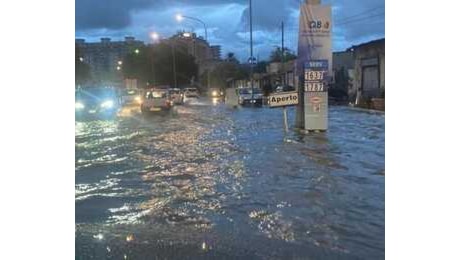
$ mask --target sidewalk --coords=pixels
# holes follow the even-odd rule
[[[363,108],[357,107],[350,105],[346,106],[353,110],[363,112],[372,113],[381,114],[385,114],[385,111],[378,110],[372,109]]]

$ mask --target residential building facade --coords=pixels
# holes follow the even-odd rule
[[[144,46],[144,42],[136,40],[134,37],[125,37],[124,41],[112,41],[111,38],[101,38],[100,42],[87,42],[83,39],[76,39],[75,43],[81,53],[79,58],[90,66],[91,75],[93,80],[98,83],[109,84],[122,80],[121,73],[121,69],[122,63],[120,63],[129,52],[141,47]]]
[[[353,91],[357,93],[356,103],[368,102],[373,98],[380,98],[384,97],[385,85],[385,38],[354,46],[350,50],[354,52],[355,70],[355,74],[353,87]]]

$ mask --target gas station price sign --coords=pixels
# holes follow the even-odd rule
[[[322,71],[316,71],[310,70],[305,73],[305,79],[308,81],[320,81],[324,80],[324,72]]]
[[[325,91],[324,82],[306,82],[305,89],[306,92],[323,92]]]
[[[311,60],[306,62],[304,66],[305,74],[305,92],[322,92],[327,91],[325,88],[325,79],[327,75],[328,69],[328,60]]]

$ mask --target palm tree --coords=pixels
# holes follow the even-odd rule
[[[228,52],[230,53],[227,53],[225,61],[235,63],[239,63],[235,56],[236,55],[232,52]]]

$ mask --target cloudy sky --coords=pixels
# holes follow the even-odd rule
[[[133,36],[145,42],[150,42],[149,34],[154,31],[159,33],[163,37],[168,37],[180,30],[194,31],[199,35],[204,35],[204,28],[200,23],[186,19],[179,24],[174,18],[177,13],[201,19],[208,25],[208,39],[212,45],[221,45],[223,55],[228,52],[234,52],[241,61],[246,60],[249,56],[249,49],[248,0],[76,0],[76,38],[84,38],[88,41],[99,41],[101,37],[110,37],[114,40],[121,40],[125,36]],[[322,4],[331,4],[333,13],[333,47],[334,51],[344,50],[352,45],[383,37],[385,36],[384,13],[384,0],[323,0]],[[297,52],[297,42],[299,11],[299,6],[304,0],[253,0],[253,35],[255,56],[259,56],[260,60],[266,59],[273,48],[281,44],[281,33],[280,26],[281,22],[285,21],[285,46]]]

